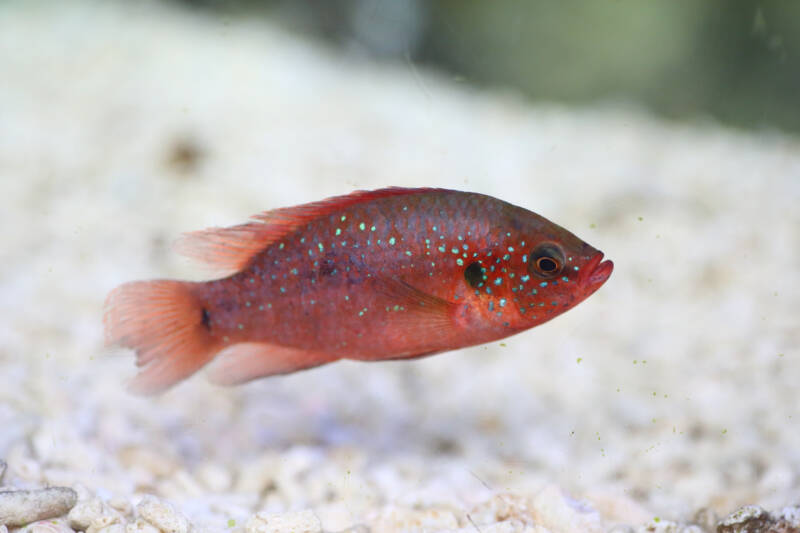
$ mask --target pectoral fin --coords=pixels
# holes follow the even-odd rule
[[[460,334],[454,323],[454,315],[458,306],[451,302],[421,290],[398,277],[373,277],[373,288],[375,295],[380,297],[376,307],[390,309],[389,320],[385,330],[377,334],[390,341],[385,344],[406,347],[402,352],[394,352],[390,357],[382,353],[355,355],[348,358],[368,361],[392,359],[404,359],[425,356],[445,350]]]

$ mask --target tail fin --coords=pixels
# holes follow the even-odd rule
[[[106,300],[103,320],[107,345],[117,345],[134,349],[137,354],[137,366],[142,369],[130,384],[131,391],[140,394],[153,394],[161,392],[197,371],[211,359],[221,347],[209,334],[203,324],[204,314],[202,305],[192,290],[194,283],[167,280],[127,283],[113,290]]]

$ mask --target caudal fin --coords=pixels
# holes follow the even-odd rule
[[[136,351],[137,357],[136,363],[140,371],[130,384],[131,391],[140,394],[152,394],[159,393],[194,373],[214,357],[221,347],[212,338],[203,324],[204,315],[202,305],[192,290],[194,283],[167,280],[127,283],[113,290],[106,300],[103,317],[106,344],[128,347]]]

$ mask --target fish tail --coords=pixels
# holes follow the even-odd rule
[[[157,280],[127,283],[116,288],[109,295],[105,303],[103,318],[106,344],[127,347],[136,351],[139,372],[129,385],[132,392],[145,395],[159,393],[194,373],[211,360],[222,347],[210,334],[207,324],[207,314],[197,293],[198,283],[167,280]]]

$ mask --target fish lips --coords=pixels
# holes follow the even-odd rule
[[[599,288],[610,276],[613,270],[613,262],[610,260],[603,261],[604,254],[598,251],[588,262],[583,268],[579,281],[582,286],[588,291],[593,292]]]

